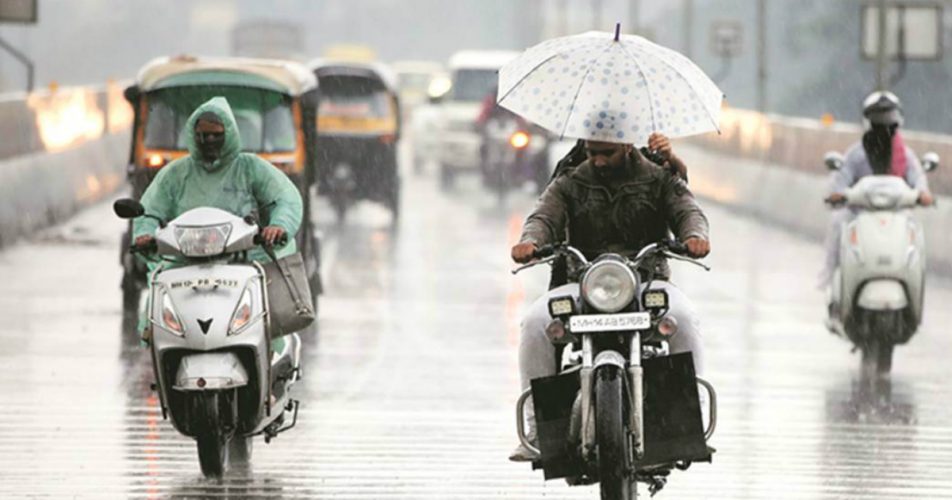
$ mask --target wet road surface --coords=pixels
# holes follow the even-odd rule
[[[0,498],[205,498],[475,499],[598,498],[595,487],[570,488],[505,459],[516,442],[512,404],[518,395],[517,348],[519,318],[530,301],[544,290],[547,270],[539,268],[512,278],[507,247],[516,239],[532,196],[519,193],[503,208],[471,179],[448,195],[440,192],[434,175],[405,176],[403,218],[394,230],[384,208],[360,204],[341,227],[323,216],[325,294],[321,299],[318,335],[305,339],[305,378],[294,390],[303,403],[298,427],[267,445],[257,439],[252,472],[228,475],[221,483],[201,479],[193,441],[178,435],[162,418],[150,386],[149,356],[124,334],[120,307],[118,245],[123,222],[113,217],[108,203],[89,208],[69,222],[0,252]],[[822,327],[823,296],[813,288],[822,254],[819,245],[705,203],[713,230],[712,273],[675,263],[676,282],[692,297],[704,323],[708,378],[719,389],[720,415],[714,461],[674,475],[659,498],[803,499],[952,498],[952,366],[949,362],[952,285],[937,278],[929,281],[925,325],[908,346],[897,349],[890,401],[867,403],[855,391],[858,355]]]

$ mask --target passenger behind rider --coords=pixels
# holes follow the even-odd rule
[[[262,238],[268,245],[277,245],[286,235],[288,243],[275,247],[275,253],[278,258],[297,252],[294,237],[301,225],[303,210],[302,198],[297,188],[287,176],[270,163],[251,153],[243,153],[238,127],[230,106],[224,97],[215,97],[198,107],[186,122],[188,155],[170,163],[159,172],[140,200],[147,214],[169,221],[189,210],[200,207],[218,208],[242,217],[255,212],[264,227],[261,231]],[[153,241],[158,224],[154,219],[141,217],[134,220],[133,235],[135,245],[142,247]],[[262,262],[269,258],[262,249],[249,252],[249,259]],[[276,341],[275,350],[280,352],[284,337]],[[158,264],[150,262],[150,271]]]
[[[566,240],[591,258],[608,251],[630,256],[647,245],[667,238],[671,232],[686,245],[690,256],[703,257],[709,253],[708,222],[683,180],[676,173],[650,162],[632,145],[593,141],[583,141],[586,158],[580,165],[558,175],[550,184],[527,219],[520,242],[511,249],[511,258],[519,264],[533,260],[535,251],[541,246]],[[553,375],[557,372],[554,347],[543,332],[552,319],[547,308],[549,299],[556,296],[580,296],[575,270],[569,269],[569,283],[552,289],[532,304],[522,324],[519,357],[522,387],[528,389],[531,379]],[[644,264],[653,267],[661,278],[651,286],[668,292],[671,314],[678,322],[679,330],[671,340],[671,352],[692,352],[697,372],[703,372],[703,356],[699,325],[691,301],[667,280],[671,274],[664,259]],[[512,461],[530,461],[539,457],[520,443],[510,456]],[[534,408],[528,403],[526,412],[530,441],[535,439]]]
[[[934,203],[925,173],[914,151],[905,144],[899,131],[904,122],[901,103],[893,93],[886,91],[872,92],[863,102],[863,111],[865,132],[861,140],[850,147],[846,153],[843,166],[832,173],[830,194],[825,201],[835,204],[845,201],[845,191],[867,175],[892,175],[904,178],[909,186],[919,191],[919,203],[925,207]],[[830,284],[833,273],[839,264],[839,248],[842,227],[856,215],[851,210],[844,208],[833,212],[826,240],[826,257],[825,266],[820,278],[820,286],[824,287]]]

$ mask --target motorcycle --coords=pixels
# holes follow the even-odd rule
[[[580,264],[580,297],[564,296],[551,298],[548,305],[552,320],[545,333],[557,348],[558,375],[531,380],[531,386],[519,398],[516,405],[517,433],[522,444],[542,457],[532,468],[543,468],[545,479],[566,478],[570,485],[599,484],[602,500],[628,500],[637,498],[639,481],[646,483],[652,495],[664,487],[672,469],[686,470],[694,461],[710,461],[713,449],[706,446],[716,427],[716,394],[711,384],[695,376],[692,353],[668,354],[668,339],[677,334],[677,321],[668,315],[668,293],[649,287],[655,276],[640,264],[662,257],[688,262],[709,270],[704,264],[685,256],[686,249],[682,243],[667,241],[646,246],[631,260],[617,254],[603,254],[591,262],[578,250],[565,244],[542,247],[535,252],[536,261],[517,268],[512,274],[565,256]],[[535,407],[538,448],[525,433],[525,406],[530,397]],[[707,396],[709,423],[704,430],[698,386],[703,387]]]
[[[495,191],[500,201],[504,200],[509,190],[520,187],[527,182],[532,182],[538,193],[542,193],[548,182],[550,175],[547,159],[548,138],[544,130],[528,125],[517,117],[503,115],[489,118],[483,126],[481,153],[481,171],[484,186]]]
[[[835,207],[847,206],[856,216],[841,228],[839,267],[833,272],[828,327],[833,332],[850,340],[861,353],[861,375],[863,380],[872,381],[891,371],[894,347],[910,341],[921,321],[925,287],[926,258],[922,226],[912,217],[911,209],[918,205],[919,192],[908,185],[903,178],[890,175],[870,175],[862,178],[846,191],[844,201],[830,204]],[[830,171],[842,168],[844,157],[832,151],[826,155],[825,162]],[[921,161],[927,173],[938,167],[939,156],[928,152]]]
[[[289,390],[300,377],[300,340],[296,334],[287,335],[279,352],[272,352],[270,316],[264,268],[259,263],[246,260],[247,252],[263,244],[255,216],[238,217],[220,209],[205,207],[195,208],[168,222],[146,213],[142,205],[133,199],[121,199],[114,203],[114,211],[121,218],[149,217],[159,220],[160,228],[150,246],[132,246],[130,252],[139,253],[161,264],[150,275],[149,325],[145,337],[150,345],[153,369],[163,415],[181,433],[195,439],[202,474],[211,478],[221,477],[231,464],[248,464],[252,451],[252,437],[263,434],[266,442],[295,426],[300,402],[290,398]],[[286,415],[291,415],[291,423],[285,423]]]

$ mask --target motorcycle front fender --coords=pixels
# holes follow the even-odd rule
[[[247,371],[236,354],[232,352],[213,352],[188,355],[182,359],[177,372],[173,389],[181,391],[197,391],[231,389],[247,385],[249,379]]]

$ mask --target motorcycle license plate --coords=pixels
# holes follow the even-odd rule
[[[623,331],[645,330],[651,328],[651,317],[649,313],[645,312],[637,312],[633,313],[627,313],[592,315],[576,315],[571,317],[569,326],[572,333],[614,332]]]

